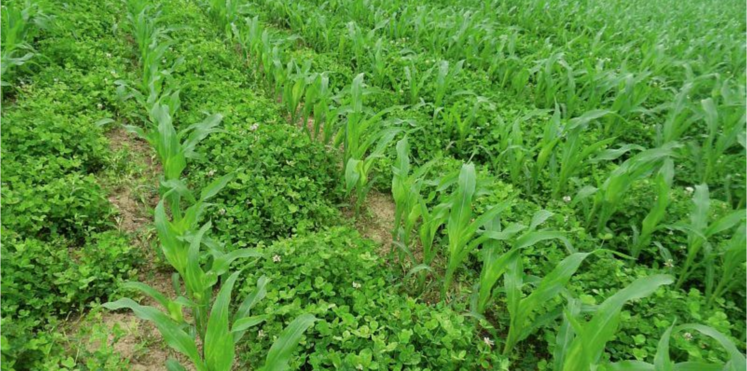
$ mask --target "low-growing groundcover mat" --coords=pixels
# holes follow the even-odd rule
[[[361,1],[197,0],[115,0],[89,1],[10,0],[2,3],[2,370],[556,370],[745,370],[746,237],[745,232],[745,3],[735,0],[658,1],[372,0]]]

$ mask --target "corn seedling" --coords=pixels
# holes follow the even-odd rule
[[[550,322],[560,314],[560,309],[541,314],[534,318],[534,314],[543,304],[559,295],[567,283],[586,258],[595,253],[573,253],[561,261],[548,275],[543,278],[527,297],[522,297],[522,287],[524,286],[523,267],[520,257],[514,256],[506,265],[504,276],[504,284],[507,301],[507,306],[510,316],[510,326],[503,351],[504,355],[510,354],[517,343],[525,339],[538,328]]]
[[[673,101],[664,103],[657,109],[666,110],[667,114],[663,122],[657,129],[657,144],[660,145],[678,140],[699,117],[693,114],[693,108],[690,104],[688,97],[693,87],[693,83],[687,82],[675,96]]]
[[[445,109],[441,110],[444,123],[446,128],[456,135],[456,148],[461,153],[465,150],[466,142],[468,138],[473,132],[477,123],[476,121],[479,110],[482,106],[486,106],[490,111],[495,107],[489,99],[470,92],[463,91],[454,94],[453,96],[467,95],[472,97],[461,101]],[[465,111],[467,112],[466,118],[462,115]]]
[[[418,235],[423,251],[423,258],[422,265],[430,267],[438,251],[434,247],[435,238],[437,233],[446,222],[449,214],[449,203],[441,203],[430,209],[429,208],[426,201],[423,197],[419,197],[418,202],[422,221],[418,229]]]
[[[1,70],[0,74],[3,77],[2,86],[8,86],[8,77],[12,69],[23,65],[39,53],[30,45],[38,30],[49,28],[50,23],[53,18],[46,11],[39,2],[31,0],[27,0],[22,4],[9,4],[4,3],[2,6],[2,14],[1,31],[0,35],[2,47],[1,56]],[[16,6],[23,6],[20,9]]]
[[[383,41],[380,37],[369,51],[369,59],[371,64],[370,69],[372,72],[373,81],[375,86],[383,86],[386,80],[385,79],[388,75],[387,67],[386,52],[383,45]]]
[[[659,167],[666,160],[670,158],[674,155],[674,150],[681,146],[675,142],[671,142],[661,147],[644,151],[628,159],[611,173],[598,190],[595,195],[593,208],[587,218],[587,224],[591,223],[592,218],[598,211],[597,226],[597,232],[601,233],[606,226],[609,220],[622,204],[623,199],[634,182],[647,177]]]
[[[389,144],[403,129],[396,127],[389,127],[381,121],[381,117],[400,107],[394,106],[372,115],[368,114],[364,108],[363,101],[365,87],[363,81],[363,74],[359,74],[354,80],[350,88],[350,93],[348,101],[348,105],[345,109],[347,113],[347,121],[338,134],[335,144],[343,144],[344,150],[343,155],[344,177],[347,193],[351,194],[354,189],[356,193],[356,203],[355,208],[357,216],[366,195],[370,189],[369,173],[375,161],[382,157]]]
[[[500,226],[500,222],[497,218],[487,224],[483,235],[489,238],[482,246],[483,265],[480,276],[478,298],[476,311],[482,315],[485,311],[493,294],[493,288],[514,260],[521,258],[521,250],[532,246],[543,241],[557,239],[562,241],[572,251],[572,247],[570,243],[561,232],[548,230],[536,230],[545,221],[553,214],[545,210],[541,210],[535,214],[529,227],[519,224],[511,224],[503,230]],[[501,241],[511,248],[507,251],[501,251]]]
[[[410,248],[411,244],[411,236],[416,224],[421,217],[422,210],[420,205],[421,195],[421,189],[424,182],[424,175],[432,165],[432,162],[427,163],[411,172],[411,166],[409,156],[409,146],[407,136],[397,142],[396,146],[397,158],[392,168],[393,177],[392,182],[392,195],[395,202],[395,219],[392,232],[393,240],[407,253],[409,258],[414,261]]]
[[[267,279],[261,278],[259,287],[247,296],[236,311],[232,312],[230,307],[233,288],[240,272],[235,272],[225,281],[211,307],[204,334],[200,335],[202,347],[198,347],[198,341],[189,331],[190,325],[184,320],[183,307],[195,307],[199,305],[182,297],[172,300],[148,286],[141,284],[129,284],[130,288],[137,289],[151,296],[167,310],[165,313],[154,307],[141,305],[128,298],[104,304],[106,308],[113,310],[130,309],[137,317],[154,323],[168,346],[187,357],[197,371],[231,371],[235,358],[235,345],[243,336],[246,330],[263,322],[264,316],[250,316],[250,312],[254,305],[264,297]],[[312,326],[316,318],[308,314],[298,317],[288,325],[273,344],[261,370],[286,370],[289,359],[305,331]],[[178,361],[171,359],[167,363],[167,369],[171,371],[186,370]]]
[[[483,214],[475,218],[473,210],[477,187],[477,176],[474,164],[464,164],[460,171],[457,183],[457,187],[450,197],[450,207],[449,216],[446,223],[446,228],[448,240],[448,263],[440,296],[444,300],[453,280],[455,272],[474,249],[486,240],[485,236],[478,237],[478,230],[492,220],[509,206],[508,202],[503,202],[490,208]]]
[[[558,159],[559,167],[557,178],[553,180],[553,198],[559,198],[563,194],[568,183],[571,177],[579,173],[582,166],[589,162],[589,157],[615,141],[614,137],[600,140],[590,144],[586,143],[582,144],[582,140],[589,124],[611,113],[605,110],[597,110],[584,113],[582,116],[573,119],[558,133],[563,139],[557,144],[560,148],[560,155]],[[616,154],[621,155],[625,152],[621,151]],[[550,141],[549,147],[552,148]]]
[[[317,75],[315,80],[307,92],[304,109],[305,113],[304,122],[306,122],[313,111],[313,128],[311,133],[313,138],[320,141],[325,144],[330,143],[335,133],[339,128],[339,121],[343,108],[335,105],[335,98],[329,85],[329,78],[327,73],[322,73]]]
[[[285,71],[285,76],[283,79],[282,100],[290,119],[290,124],[297,124],[298,116],[300,112],[301,104],[306,92],[308,86],[315,80],[315,76],[310,75],[309,71],[311,67],[311,61],[306,61],[303,66],[298,66],[292,58],[287,64]],[[302,126],[306,127],[306,122],[302,122]],[[307,100],[307,104],[311,105]]]
[[[138,127],[130,126],[126,127],[140,136],[153,146],[163,167],[165,180],[178,180],[186,167],[186,159],[197,159],[201,156],[196,150],[196,145],[210,134],[219,130],[217,127],[222,120],[222,115],[216,114],[209,116],[201,122],[192,125],[178,132],[174,127],[169,106],[156,104],[150,114],[154,126],[146,130]]]
[[[421,92],[427,83],[429,81],[435,67],[432,67],[424,72],[420,71],[414,61],[411,60],[409,66],[404,66],[404,73],[406,85],[399,88],[401,95],[405,91],[407,91],[406,102],[410,104],[417,104],[419,101],[422,94]]]
[[[737,229],[736,229],[732,238],[724,242],[722,247],[716,252],[720,257],[720,263],[721,275],[716,279],[717,283],[711,295],[708,299],[708,304],[712,306],[716,299],[724,297],[724,295],[732,290],[734,286],[739,285],[741,281],[733,278],[738,276],[739,272],[744,266],[747,259],[747,241],[745,225],[741,223]]]
[[[696,185],[692,200],[693,204],[689,216],[689,221],[677,223],[668,227],[687,233],[687,258],[679,270],[676,287],[681,288],[700,266],[705,265],[706,280],[705,278],[706,296],[710,299],[713,294],[713,289],[715,269],[714,265],[712,241],[713,236],[729,230],[745,222],[745,210],[735,210],[716,220],[710,220],[709,214],[711,207],[708,185]],[[699,262],[695,261],[699,258],[703,259]]]
[[[720,109],[712,98],[701,100],[702,113],[708,132],[706,137],[699,149],[700,156],[695,156],[698,161],[699,172],[703,183],[708,182],[723,171],[723,167],[726,165],[725,154],[728,150],[737,145],[738,140],[746,135],[744,125],[746,117],[743,110],[738,109],[739,104],[735,102],[728,102]],[[738,97],[730,97],[729,93],[723,92],[725,99],[732,99]],[[740,96],[744,102],[744,96]]]
[[[556,371],[587,371],[595,369],[601,361],[601,357],[606,345],[616,335],[621,319],[621,312],[624,305],[631,301],[649,296],[662,286],[673,283],[673,277],[666,275],[655,275],[647,277],[640,278],[607,299],[597,307],[590,320],[586,321],[579,315],[580,311],[578,307],[569,306],[564,313],[564,323],[556,341],[556,349],[554,353],[554,363]]]
[[[359,215],[360,207],[363,203],[373,183],[369,180],[369,174],[376,161],[383,157],[385,151],[391,142],[403,130],[400,128],[393,127],[389,128],[381,129],[378,133],[369,137],[357,147],[357,151],[351,152],[348,160],[345,166],[344,174],[346,190],[349,196],[355,190],[356,197],[355,210],[355,216]],[[368,149],[375,144],[375,146],[369,154]]]
[[[130,0],[128,3],[128,19],[129,23],[132,28],[131,32],[139,51],[138,57],[141,64],[147,59],[147,55],[165,40],[168,40],[168,34],[172,29],[162,25],[163,19],[160,8],[151,5],[144,1],[136,0]]]
[[[631,255],[634,259],[638,258],[642,250],[650,245],[652,234],[662,226],[660,224],[666,215],[666,210],[670,202],[670,193],[674,175],[674,165],[670,158],[664,164],[657,175],[654,179],[656,190],[656,199],[651,209],[642,222],[642,227],[640,233],[634,232],[633,246],[631,248]]]
[[[464,60],[462,60],[457,63],[451,69],[449,62],[445,60],[439,61],[437,75],[435,83],[435,90],[434,103],[435,107],[442,107],[444,103],[448,89],[452,87],[457,77],[463,70]]]
[[[233,35],[232,27],[238,22],[243,11],[240,0],[208,0],[207,7],[208,13],[211,17],[221,28],[225,32],[225,36],[230,39]]]

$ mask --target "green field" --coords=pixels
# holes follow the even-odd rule
[[[747,298],[746,139],[747,6],[740,0],[295,0],[7,0],[2,2],[2,230],[1,335],[2,370],[184,370],[207,371],[256,370],[495,370],[592,371],[745,370]]]

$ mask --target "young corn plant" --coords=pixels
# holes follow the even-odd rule
[[[415,173],[411,173],[410,156],[410,147],[407,140],[407,135],[397,142],[396,148],[397,152],[397,158],[392,167],[392,195],[395,207],[394,212],[394,225],[392,229],[392,240],[396,243],[401,244],[401,248],[411,256],[410,249],[410,238],[416,222],[420,219],[420,205],[417,203],[420,198],[420,190],[423,184],[423,174],[428,170],[428,166],[424,166],[418,169]]]
[[[138,84],[131,86],[126,82],[122,80],[114,81],[118,85],[117,90],[118,97],[123,101],[132,98],[148,112],[154,109],[157,104],[163,104],[169,106],[171,114],[175,115],[181,105],[180,96],[182,86],[181,82],[173,77],[173,71],[184,62],[183,58],[179,58],[173,61],[170,66],[164,66],[165,61],[169,60],[169,43],[162,43],[155,46],[146,53],[145,58],[141,63],[142,67],[142,77]]]
[[[718,298],[722,298],[727,293],[732,291],[735,286],[740,284],[740,280],[734,279],[734,277],[739,277],[744,268],[747,257],[747,241],[745,225],[741,223],[730,240],[723,243],[723,246],[716,252],[720,257],[720,263],[721,274],[716,280],[716,285],[712,293],[708,299],[708,305],[712,306]],[[745,275],[742,272],[741,277]]]
[[[334,94],[329,84],[329,75],[325,72],[318,75],[315,81],[307,91],[304,109],[312,108],[309,114],[313,113],[313,123],[311,133],[313,138],[325,144],[331,144],[331,142],[339,131],[342,124],[341,119],[348,111],[348,107],[338,104],[340,96]],[[314,102],[311,106],[309,102]],[[308,120],[308,115],[304,120]]]
[[[283,80],[282,95],[282,101],[289,116],[290,122],[293,125],[298,124],[298,115],[301,113],[300,108],[308,86],[314,81],[315,77],[308,72],[311,68],[311,61],[306,61],[303,66],[298,66],[292,58],[287,64],[285,71],[286,74]],[[302,124],[306,131],[307,130],[305,121]]]
[[[422,98],[422,91],[430,79],[431,76],[435,67],[433,67],[423,72],[418,69],[415,62],[411,60],[409,66],[404,66],[404,74],[406,82],[406,89],[400,87],[400,92],[402,95],[405,90],[407,91],[406,99],[407,104],[417,104]]]
[[[744,371],[747,369],[745,357],[737,348],[734,343],[721,333],[711,327],[698,324],[686,324],[678,326],[671,325],[664,333],[660,339],[657,348],[653,364],[642,361],[621,361],[604,365],[602,369],[609,371],[658,371],[681,370],[717,370]],[[704,335],[713,339],[720,344],[730,359],[726,363],[688,362],[675,363],[670,356],[670,340],[673,333],[678,333],[682,331],[692,331],[696,331]]]
[[[607,299],[597,307],[589,321],[584,320],[577,302],[576,305],[569,305],[564,312],[564,321],[556,341],[554,356],[554,370],[559,371],[590,371],[598,368],[606,345],[617,333],[621,319],[621,312],[624,305],[631,301],[644,298],[652,294],[662,286],[673,283],[673,277],[666,275],[654,275],[648,277],[640,278]]]
[[[421,222],[418,228],[418,236],[423,252],[423,257],[420,265],[425,269],[429,268],[435,258],[438,251],[434,245],[435,239],[438,232],[448,219],[450,205],[446,202],[437,204],[432,209],[428,207],[428,200],[421,195],[418,199],[419,211],[421,218]]]
[[[670,142],[661,147],[644,151],[630,158],[614,170],[595,193],[593,207],[587,217],[587,224],[590,224],[594,216],[597,216],[597,233],[601,233],[606,227],[608,221],[617,211],[621,207],[623,199],[634,182],[647,177],[658,168],[659,168],[664,161],[674,156],[674,151],[681,146],[675,142]],[[591,193],[587,193],[585,196],[591,195]]]
[[[486,225],[483,235],[489,238],[482,246],[483,264],[480,276],[478,298],[476,312],[480,314],[484,314],[493,295],[493,290],[496,284],[513,262],[521,257],[521,250],[532,246],[543,241],[556,239],[563,241],[572,253],[572,246],[561,232],[549,230],[536,230],[540,225],[553,215],[550,211],[540,210],[534,214],[529,227],[521,224],[512,224],[502,230],[498,217]],[[510,246],[508,251],[501,249],[502,243]]]
[[[362,205],[373,184],[369,179],[371,170],[376,161],[384,157],[384,153],[390,143],[404,129],[393,127],[390,128],[380,129],[378,133],[370,136],[358,146],[357,151],[351,152],[348,160],[345,166],[344,175],[347,195],[351,195],[355,190],[355,215],[358,216]],[[368,151],[375,143],[375,147],[369,153]]]
[[[446,224],[446,229],[448,241],[448,261],[441,291],[441,299],[444,300],[453,280],[456,271],[472,251],[486,240],[487,236],[478,236],[478,230],[496,217],[510,205],[507,201],[492,206],[480,216],[474,218],[474,204],[477,187],[477,177],[474,164],[464,164],[461,169],[458,178],[456,187],[449,200],[450,207],[449,214]]]
[[[592,253],[573,253],[564,259],[546,276],[541,280],[528,296],[523,297],[522,290],[524,285],[523,268],[520,256],[514,256],[506,265],[504,276],[504,284],[507,301],[507,306],[510,316],[510,326],[503,351],[503,355],[508,355],[518,343],[526,338],[539,328],[553,320],[561,313],[560,309],[540,314],[535,318],[535,313],[548,301],[558,296],[586,258],[593,254],[605,250],[598,250]]]
[[[656,199],[651,209],[642,222],[642,227],[639,234],[634,226],[633,244],[631,248],[631,255],[634,259],[638,258],[642,250],[650,246],[652,234],[661,228],[661,223],[666,215],[666,210],[670,202],[670,193],[674,175],[674,165],[672,159],[667,159],[654,179],[656,190]]]
[[[591,163],[590,157],[614,142],[614,137],[600,140],[593,143],[582,143],[589,125],[593,122],[602,118],[610,113],[610,111],[604,110],[596,110],[585,113],[577,118],[571,119],[567,125],[557,134],[561,137],[547,143],[548,148],[542,148],[543,155],[552,152],[555,145],[560,146],[559,150],[556,151],[560,153],[557,159],[559,166],[559,170],[556,177],[553,181],[553,197],[557,199],[563,195],[571,177],[577,175],[586,164]],[[624,154],[624,151],[618,151],[617,156]],[[543,158],[543,162],[547,160]]]
[[[0,83],[4,86],[8,86],[8,77],[15,68],[23,65],[39,53],[30,45],[38,31],[49,28],[52,18],[38,1],[27,0],[22,4],[2,4],[2,13],[1,31],[0,35],[2,48],[0,54],[0,74],[3,79]],[[19,9],[18,5],[24,7]]]
[[[412,233],[415,229],[416,223],[420,220],[422,211],[420,203],[421,197],[421,189],[425,180],[424,175],[434,162],[429,162],[411,172],[411,166],[409,156],[409,147],[407,135],[396,143],[397,158],[392,168],[393,175],[392,184],[392,195],[395,202],[395,219],[392,234],[393,239],[409,257],[413,263],[415,259],[410,248],[412,241]]]
[[[369,51],[370,68],[369,69],[372,73],[373,82],[375,86],[383,86],[388,76],[387,65],[387,52],[384,46],[384,41],[380,37]]]
[[[692,200],[693,204],[689,216],[689,221],[677,223],[668,227],[687,233],[687,258],[679,270],[676,287],[681,288],[702,265],[705,269],[705,278],[706,298],[712,300],[715,270],[715,265],[712,241],[715,236],[745,223],[745,210],[735,210],[716,220],[710,220],[711,203],[708,186],[704,184],[695,186]]]
[[[658,126],[657,131],[657,145],[662,146],[667,143],[679,140],[696,120],[698,120],[698,115],[693,114],[694,108],[690,101],[689,96],[693,88],[693,82],[686,82],[675,96],[673,100],[662,104],[657,110],[666,110],[667,113],[663,123]]]
[[[471,92],[462,91],[454,94],[454,96],[463,95],[468,95],[470,98],[461,101],[445,109],[436,109],[442,112],[442,117],[446,128],[456,135],[456,147],[460,154],[466,150],[466,144],[467,140],[476,127],[478,114],[484,105],[488,110],[492,110],[494,107],[493,103],[486,97],[478,96]],[[467,113],[466,117],[462,114],[466,111]],[[469,107],[469,109],[464,108]]]
[[[242,2],[238,0],[208,0],[207,7],[208,13],[215,23],[217,23],[225,33],[225,35],[229,40],[233,35],[232,26],[238,23],[243,11],[242,6]]]
[[[159,6],[153,6],[149,2],[138,0],[128,0],[128,12],[127,16],[129,24],[132,27],[131,32],[139,51],[138,59],[142,63],[147,59],[147,55],[163,41],[168,40],[168,36],[172,28],[162,25],[164,19]]]
[[[446,95],[450,88],[453,88],[455,80],[462,71],[465,60],[458,61],[451,69],[449,62],[445,60],[441,60],[438,65],[438,70],[435,84],[434,103],[435,107],[443,107],[444,101]]]
[[[187,357],[197,371],[231,371],[236,357],[235,346],[242,338],[246,330],[263,322],[265,318],[261,315],[250,316],[251,310],[266,294],[264,286],[268,280],[260,279],[260,285],[250,293],[233,313],[230,308],[232,291],[240,272],[235,272],[229,276],[222,286],[210,309],[204,334],[200,335],[202,347],[197,346],[201,343],[190,333],[191,325],[184,320],[183,307],[194,308],[199,305],[181,296],[174,300],[169,299],[161,293],[143,284],[136,283],[130,284],[129,288],[137,289],[154,298],[167,312],[163,312],[153,306],[143,306],[128,298],[104,304],[109,310],[130,309],[139,318],[153,322],[168,346]],[[298,317],[287,326],[273,344],[261,370],[287,370],[289,361],[303,334],[317,319],[309,314],[305,314]],[[183,371],[187,369],[174,359],[169,359],[166,364],[168,371]]]
[[[218,114],[211,115],[201,122],[192,125],[178,132],[174,127],[169,105],[156,103],[150,113],[150,119],[152,123],[149,128],[145,129],[135,126],[127,126],[127,129],[135,133],[148,142],[155,150],[162,165],[166,182],[179,179],[187,164],[187,159],[199,159],[200,155],[196,150],[196,146],[210,134],[219,131],[218,126],[222,120],[222,115]]]
[[[369,182],[369,174],[375,162],[382,157],[389,144],[403,129],[398,127],[388,126],[386,122],[381,121],[382,117],[400,107],[394,106],[375,114],[370,114],[364,109],[363,98],[365,87],[363,81],[363,74],[358,74],[351,85],[348,105],[345,109],[347,116],[346,122],[337,135],[335,145],[343,144],[343,153],[344,179],[348,196],[355,190],[356,195],[355,214],[357,216],[368,192],[373,183]]]
[[[716,176],[724,172],[723,168],[727,164],[725,153],[737,145],[738,141],[746,135],[744,126],[745,118],[744,110],[738,109],[739,105],[735,102],[726,102],[719,108],[712,97],[701,101],[702,114],[708,133],[705,139],[698,149],[699,156],[694,156],[698,164],[701,182],[706,183],[710,181]],[[731,99],[728,92],[725,96],[725,100]]]

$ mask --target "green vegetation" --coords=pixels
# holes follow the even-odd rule
[[[2,370],[126,370],[138,366],[195,371],[332,369],[349,370],[745,370],[746,223],[745,3],[734,0],[655,1],[379,0],[340,1],[304,0],[86,0],[64,3],[41,0],[9,0],[2,3]],[[153,340],[134,340],[128,320],[161,333]],[[121,345],[140,341],[134,352]]]

